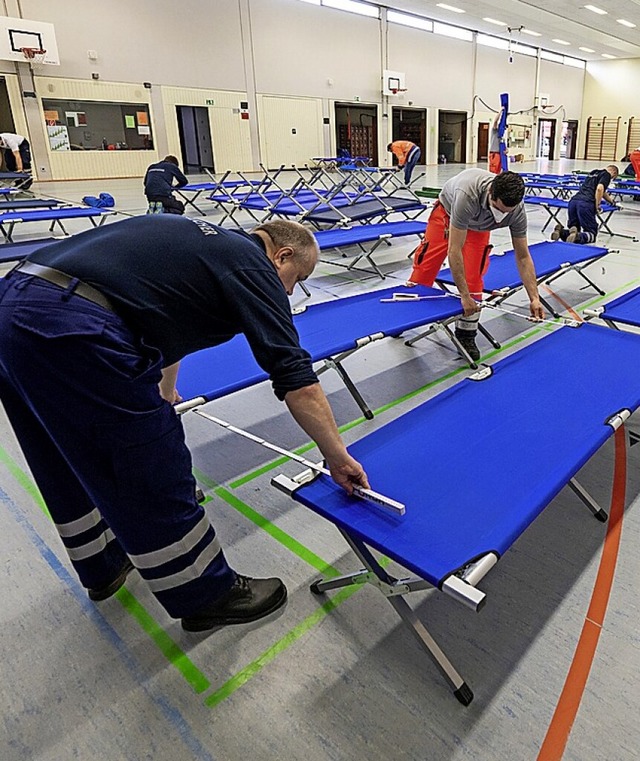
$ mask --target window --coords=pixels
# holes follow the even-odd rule
[[[350,12],[375,18],[379,18],[379,7],[369,4],[360,2],[356,0],[322,0],[322,5]]]
[[[70,150],[154,150],[149,111],[147,104],[139,103],[131,104],[107,102],[43,99],[43,115],[48,131],[50,148],[55,151]]]
[[[433,31],[433,22],[423,18],[390,10],[387,13],[387,20],[390,22],[399,24],[431,32]]]
[[[434,22],[434,33],[467,41],[473,41],[473,33],[469,30],[462,28],[436,22]]]

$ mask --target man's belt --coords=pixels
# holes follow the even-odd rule
[[[114,312],[115,310],[109,299],[93,287],[59,270],[32,262],[24,261],[13,269],[13,271],[37,277],[69,291],[110,311]]]

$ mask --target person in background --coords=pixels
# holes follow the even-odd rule
[[[509,228],[519,273],[530,301],[530,313],[533,319],[542,319],[544,315],[538,292],[535,270],[527,242],[527,218],[523,201],[525,188],[523,179],[519,174],[509,171],[496,175],[481,169],[467,169],[445,182],[429,218],[424,238],[414,253],[414,265],[406,286],[419,284],[432,286],[446,257],[459,293],[464,314],[456,323],[455,336],[474,362],[481,357],[476,338],[483,287],[483,276],[489,266],[490,231],[500,228]]]
[[[160,202],[165,213],[184,215],[185,208],[184,204],[173,196],[173,187],[183,187],[188,184],[188,180],[180,170],[178,159],[172,155],[167,155],[163,160],[149,166],[144,177],[144,191],[149,203]]]
[[[8,172],[31,173],[31,156],[30,145],[26,137],[13,133],[0,133],[0,148],[3,152],[5,165]],[[32,180],[30,177],[25,180],[16,180],[15,184],[23,190],[27,190],[32,185]]]
[[[562,223],[557,223],[551,236],[551,240],[560,240],[571,243],[590,244],[596,241],[598,230],[598,222],[597,215],[601,210],[602,201],[615,205],[615,200],[606,192],[610,182],[618,177],[619,172],[617,165],[609,165],[603,169],[594,170],[585,178],[580,188],[569,201],[568,210],[568,225],[566,229]]]
[[[398,163],[398,169],[404,168],[404,179],[405,185],[409,185],[412,173],[421,156],[421,151],[419,147],[411,141],[401,140],[397,140],[387,145],[387,150],[396,156]]]
[[[488,171],[494,174],[500,174],[502,171],[502,163],[500,151],[500,143],[499,124],[504,110],[503,108],[497,113],[492,126],[490,136],[488,166]]]

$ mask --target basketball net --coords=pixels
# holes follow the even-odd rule
[[[27,47],[23,47],[20,49],[27,63],[31,64],[43,64],[46,54],[46,49],[42,49]]]

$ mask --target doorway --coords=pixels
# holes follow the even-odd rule
[[[489,122],[481,122],[478,124],[477,143],[477,162],[483,162],[488,161],[489,135]]]
[[[400,107],[392,107],[392,140],[406,140],[414,143],[420,148],[421,154],[421,163],[427,163],[426,156],[426,109],[419,109]]]
[[[439,110],[438,152],[438,163],[466,163],[467,121],[467,113],[463,111],[447,111]]]
[[[560,158],[575,159],[577,144],[577,137],[578,121],[575,120],[562,121],[562,135],[560,151]]]
[[[183,168],[185,174],[200,173],[205,168],[215,173],[208,109],[206,107],[176,106]]]
[[[545,158],[550,160],[554,160],[556,125],[556,119],[540,119],[538,123],[538,135],[536,156],[539,158]]]
[[[335,103],[336,142],[338,156],[341,150],[348,150],[350,157],[366,157],[372,166],[378,166],[377,105],[368,106],[357,103]]]

